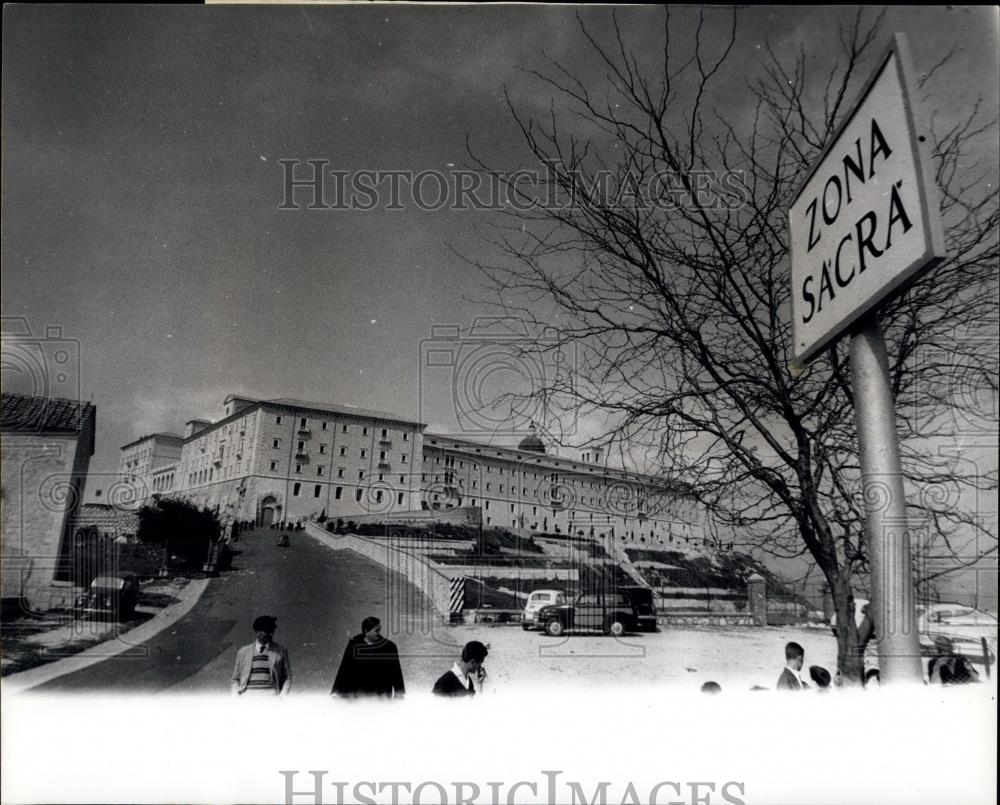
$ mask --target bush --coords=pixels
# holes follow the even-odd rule
[[[221,526],[215,513],[207,509],[197,507],[187,501],[161,498],[139,510],[139,525],[137,537],[140,543],[165,547],[168,558],[176,556],[182,565],[199,567],[207,560],[211,545],[220,539]]]

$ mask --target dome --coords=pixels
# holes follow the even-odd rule
[[[519,442],[518,449],[528,451],[544,454],[547,451],[545,445],[536,433],[536,426],[532,422],[531,429],[531,433]]]

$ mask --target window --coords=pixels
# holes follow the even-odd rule
[[[403,453],[402,455],[401,453],[401,463],[407,463],[407,454]]]
[[[349,431],[348,427],[346,424],[342,426],[342,433],[347,434]]]
[[[359,488],[359,489],[356,490],[356,502],[360,502],[362,498],[363,490]]]
[[[281,415],[277,415],[279,416],[276,416],[276,424],[282,424],[283,418]]]
[[[304,450],[305,446],[305,445],[304,441],[298,441],[298,445],[297,446],[299,451],[300,451]]]
[[[323,475],[324,467],[322,466],[318,466],[317,469],[317,473],[318,477]]]
[[[362,468],[362,470],[359,470],[359,472],[358,476],[359,480],[363,480],[365,476],[365,472]]]
[[[489,509],[489,500],[485,501],[485,509]]]
[[[343,478],[344,476],[345,468],[343,467],[339,467],[337,471],[337,477],[339,478]]]
[[[327,429],[328,423],[324,420],[321,424],[321,430],[326,431]]]
[[[276,449],[280,447],[280,439],[274,439],[272,443],[272,447]]]
[[[382,438],[386,438],[387,436],[387,429],[382,429],[381,432],[381,436]]]
[[[270,470],[272,471],[276,471],[279,464],[275,461],[271,461],[273,462],[270,462]]]
[[[369,428],[367,427],[363,427],[363,435],[368,435]]]
[[[403,442],[404,441],[408,441],[408,433],[404,432],[402,435]]]
[[[397,503],[402,506],[404,499],[404,493],[400,492],[397,497]]]
[[[297,473],[301,473],[302,464],[296,464],[295,467],[295,472]]]
[[[326,452],[326,445],[324,444],[320,444],[319,447],[319,453],[321,454],[325,454]]]
[[[382,501],[382,497],[383,493],[382,490],[377,490],[376,495],[376,502],[378,503]]]
[[[515,504],[511,503],[513,504],[510,504],[510,508],[511,512],[514,512],[515,510]]]
[[[340,450],[339,455],[342,456],[346,456],[346,447],[341,447]]]
[[[296,482],[293,486],[293,496],[299,496],[301,487],[301,483]]]
[[[365,459],[367,455],[367,453],[366,449],[361,449],[360,453],[360,457],[361,459]]]
[[[316,484],[314,487],[314,496],[315,498],[319,498],[321,493],[322,486],[320,484]]]
[[[304,429],[307,425],[307,419],[305,418],[301,418],[300,423],[300,427]]]
[[[335,499],[339,501],[342,497],[343,487],[338,486],[335,490]]]

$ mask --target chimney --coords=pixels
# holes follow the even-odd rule
[[[211,421],[200,419],[193,419],[186,422],[185,438],[189,438],[195,435],[213,423],[209,422]]]

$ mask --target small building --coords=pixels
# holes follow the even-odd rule
[[[72,400],[3,393],[0,421],[0,443],[2,450],[2,592],[5,608],[14,603],[27,611],[43,611],[73,605],[74,581],[72,577],[72,532],[82,502],[83,488],[94,447],[96,410],[94,405]]]

